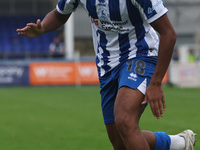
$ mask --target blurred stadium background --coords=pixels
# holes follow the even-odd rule
[[[64,62],[71,61],[95,61],[91,35],[90,21],[83,8],[79,7],[75,13],[71,22],[74,27],[72,28],[74,32],[68,32],[70,25],[66,25],[56,31],[50,32],[33,39],[17,36],[16,29],[24,27],[29,22],[35,22],[38,18],[42,19],[48,12],[55,8],[57,0],[0,0],[0,57],[1,61],[0,68],[0,85],[22,85],[53,84],[81,84],[83,80],[79,78],[88,77],[96,71],[94,64],[89,67],[84,66],[80,68],[80,63],[76,63],[73,67],[67,66],[69,64],[63,64],[65,68],[68,67],[65,71],[60,71],[60,65],[55,63],[44,66],[44,62],[56,62],[60,61]],[[199,11],[200,4],[200,0],[164,0],[165,3],[169,10],[168,15],[176,31],[178,36],[172,61],[168,73],[164,82],[183,87],[200,87],[200,66],[199,62],[200,54],[200,9]],[[52,56],[49,50],[50,45],[54,40],[55,37],[59,37],[65,46],[65,52],[64,56],[56,57],[56,58]],[[71,73],[75,77],[73,82],[64,81],[55,81],[59,79],[58,75],[54,74],[54,78],[46,79],[50,72],[55,69],[57,69],[59,73],[61,72],[66,75]],[[37,76],[41,77],[42,75],[46,80],[38,81]],[[36,66],[31,64],[34,62],[42,62]],[[94,82],[88,84],[94,84],[98,83],[93,75]],[[65,38],[67,34],[69,34],[68,38]],[[21,69],[22,73],[20,75],[19,73]]]
[[[57,0],[0,0],[0,96],[0,110],[1,114],[0,125],[0,149],[5,150],[21,150],[26,149],[33,150],[53,150],[57,149],[62,150],[66,149],[73,150],[112,150],[111,146],[108,140],[101,116],[99,88],[92,42],[90,25],[90,21],[84,10],[80,6],[73,15],[74,32],[72,38],[72,51],[67,49],[64,56],[54,57],[49,53],[49,48],[55,37],[61,37],[66,47],[71,43],[65,43],[65,32],[67,27],[65,26],[56,31],[39,36],[38,38],[32,39],[17,36],[16,29],[24,27],[29,22],[35,22],[38,18],[42,19],[48,12],[55,8]],[[180,132],[186,128],[190,128],[199,133],[200,114],[198,110],[200,105],[199,99],[200,95],[200,11],[200,0],[163,0],[169,10],[168,15],[177,33],[177,40],[172,60],[168,71],[163,82],[165,86],[164,89],[169,109],[166,113],[166,117],[158,121],[153,118],[148,107],[142,121],[141,126],[145,129],[156,131],[165,129],[168,133],[172,134]],[[54,86],[57,85],[77,85],[77,87],[71,86]],[[94,85],[81,87],[78,85]],[[197,149],[200,149],[197,142]]]

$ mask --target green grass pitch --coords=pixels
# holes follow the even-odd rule
[[[68,86],[54,86],[50,87],[0,87],[0,149],[3,150],[112,150],[112,147],[108,139],[107,134],[105,129],[101,112],[99,88],[98,86],[84,86],[80,87]],[[167,105],[167,110],[164,115],[164,117],[159,120],[153,117],[149,107],[148,106],[141,119],[140,125],[141,129],[155,131],[165,131],[170,134],[175,134],[189,128],[200,134],[200,89],[190,89],[180,88],[164,87],[165,97]],[[198,141],[196,144],[196,150],[200,149]],[[196,140],[200,141],[199,135]]]

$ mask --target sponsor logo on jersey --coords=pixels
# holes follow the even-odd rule
[[[128,32],[130,30],[124,27],[124,26],[128,24],[128,20],[123,21],[119,22],[114,22],[110,20],[110,15],[109,11],[108,2],[104,0],[99,0],[99,3],[97,5],[97,9],[98,19],[90,18],[92,22],[93,23],[100,29],[107,31],[111,31],[120,33],[124,32]]]

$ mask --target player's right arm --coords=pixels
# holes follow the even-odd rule
[[[16,32],[17,30],[18,35],[23,36],[30,38],[34,38],[44,33],[52,31],[57,29],[61,27],[67,21],[71,14],[67,14],[65,15],[60,13],[55,9],[54,9],[46,15],[42,21],[41,22],[39,18],[36,23],[28,23],[25,27],[21,29],[17,29]]]

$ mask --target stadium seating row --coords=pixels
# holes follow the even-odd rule
[[[17,35],[16,29],[24,27],[28,22],[35,22],[38,18],[42,19],[44,17],[40,16],[41,17],[35,16],[0,16],[0,58],[15,58],[36,57],[47,57],[48,55],[49,45],[58,34],[56,31],[49,33],[44,34],[36,38],[30,39],[25,37],[21,37]]]

